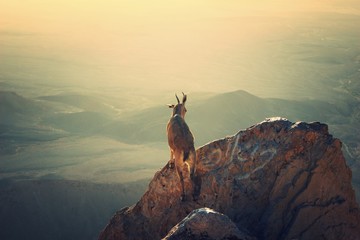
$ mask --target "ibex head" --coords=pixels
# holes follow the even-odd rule
[[[187,99],[187,97],[182,91],[183,96],[182,103],[180,103],[180,101],[177,95],[175,93],[175,96],[177,100],[178,103],[176,105],[172,104],[168,104],[169,108],[173,108],[173,111],[172,116],[176,116],[174,115],[179,114],[183,119],[185,116],[186,111],[187,113],[187,109],[185,107],[185,103]]]

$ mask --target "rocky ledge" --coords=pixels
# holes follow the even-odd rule
[[[123,209],[116,213],[100,235],[99,240],[132,239],[182,239],[176,236],[201,236],[194,239],[360,239],[360,213],[351,184],[351,171],[347,165],[341,150],[341,142],[329,134],[327,125],[316,122],[312,123],[297,122],[293,123],[283,118],[272,118],[264,121],[232,136],[209,143],[197,150],[197,200],[180,201],[180,184],[175,169],[166,167],[156,173],[146,192],[137,204]],[[212,214],[199,214],[204,211],[196,210],[204,207],[210,208],[217,212],[215,221]],[[209,217],[208,222],[203,219]],[[224,236],[218,238],[210,236]]]

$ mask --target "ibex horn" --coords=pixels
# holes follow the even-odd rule
[[[183,97],[183,98],[182,102],[185,103],[187,99],[187,95],[185,95],[182,91]]]
[[[175,93],[175,96],[177,100],[178,104],[180,104],[180,101],[177,95]]]

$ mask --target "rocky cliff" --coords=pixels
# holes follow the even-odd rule
[[[170,239],[169,231],[186,217],[192,211],[206,206],[227,216],[247,238],[262,239],[360,239],[360,213],[351,184],[351,172],[345,162],[341,149],[341,142],[329,134],[327,125],[318,123],[291,122],[285,119],[272,118],[253,126],[232,136],[209,143],[197,150],[197,183],[198,200],[181,202],[180,198],[181,192],[179,180],[175,170],[166,166],[156,173],[146,192],[137,204],[123,209],[116,213],[100,235],[99,240],[122,239],[160,239],[166,236]],[[224,228],[215,227],[219,232]],[[208,231],[202,230],[206,236]]]

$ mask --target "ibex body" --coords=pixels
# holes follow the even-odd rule
[[[168,142],[170,149],[170,162],[175,164],[176,170],[180,179],[182,191],[182,199],[184,202],[186,195],[190,190],[193,194],[194,188],[193,183],[195,171],[195,167],[196,155],[194,144],[194,137],[184,119],[186,111],[185,104],[187,98],[185,94],[183,93],[182,103],[180,103],[179,98],[175,95],[179,104],[173,105],[169,105],[170,108],[173,108],[173,112],[171,117],[167,125],[167,130]],[[187,181],[186,187],[184,181]]]

